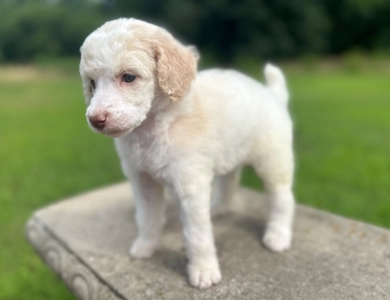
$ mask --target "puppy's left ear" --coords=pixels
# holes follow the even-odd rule
[[[162,31],[155,40],[155,56],[157,67],[157,77],[160,88],[167,96],[172,101],[176,101],[182,99],[188,92],[192,82],[196,76],[197,68],[197,61],[199,54],[194,46],[186,47],[182,45],[171,36],[168,32]]]

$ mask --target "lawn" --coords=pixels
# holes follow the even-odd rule
[[[100,186],[112,183],[123,179],[111,139],[94,134],[88,129],[85,120],[85,106],[83,102],[80,81],[77,74],[31,68],[13,68],[0,69],[0,118],[2,127],[0,135],[0,183],[0,246],[0,300],[53,300],[74,299],[61,282],[41,262],[24,239],[24,224],[34,210],[57,200]],[[292,99],[290,105],[295,125],[295,146],[297,167],[295,189],[298,202],[330,211],[345,216],[390,228],[390,118],[390,98],[389,73],[378,71],[347,72],[339,69],[331,71],[306,70],[292,66],[286,66]],[[248,168],[244,173],[243,184],[260,189],[261,185]]]

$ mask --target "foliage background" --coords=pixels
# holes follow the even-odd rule
[[[390,98],[389,76],[390,72],[390,0],[302,0],[298,1],[282,0],[176,0],[125,0],[0,0],[0,292],[0,300],[63,299],[75,299],[38,258],[24,239],[24,224],[33,211],[56,200],[123,179],[111,140],[93,133],[87,128],[80,80],[77,73],[79,48],[86,36],[105,21],[119,17],[135,17],[162,25],[180,37],[183,42],[197,45],[202,55],[200,68],[224,65],[235,68],[262,81],[259,68],[264,61],[271,60],[280,64],[287,75],[291,97],[290,109],[295,122],[295,145],[297,166],[295,192],[298,202],[385,227],[390,227]],[[261,190],[261,185],[251,169],[245,169],[242,184]]]
[[[136,17],[162,25],[166,27],[184,40],[196,44],[202,53],[207,53],[218,63],[230,63],[243,55],[265,59],[295,58],[305,55],[339,54],[352,49],[359,49],[363,51],[389,51],[390,44],[390,0],[319,0],[315,1],[307,0],[294,1],[282,0],[171,0],[164,1],[152,0],[89,0],[1,0],[0,5],[0,51],[3,61],[20,61],[25,62],[46,55],[52,56],[63,55],[78,55],[79,48],[85,37],[94,29],[101,25],[104,21],[119,17]]]

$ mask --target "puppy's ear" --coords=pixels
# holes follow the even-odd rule
[[[90,81],[85,76],[81,75],[82,79],[83,92],[85,101],[86,104],[89,105],[91,101],[93,94],[92,87]]]
[[[157,77],[160,88],[168,97],[172,101],[176,101],[182,99],[187,93],[190,87],[191,83],[195,78],[197,70],[197,60],[199,57],[195,47],[186,47],[182,45],[177,41],[167,32],[161,32],[155,41],[155,56],[157,67]]]
[[[89,105],[93,96],[93,92],[91,82],[89,77],[86,72],[87,68],[86,59],[87,61],[86,52],[85,50],[84,52],[84,45],[83,45],[80,50],[81,54],[81,58],[79,66],[79,71],[82,81],[83,92],[85,101],[86,104]]]
[[[93,73],[93,69],[90,65],[94,66],[93,62],[92,49],[94,49],[93,45],[91,44],[90,35],[84,42],[80,49],[81,57],[79,67],[79,71],[82,81],[83,92],[86,105],[89,105],[93,96],[94,91],[91,83],[91,79],[89,73]]]
[[[192,53],[194,56],[197,62],[200,58],[200,54],[197,48],[195,47],[197,46],[190,45],[192,46],[188,46],[188,48]]]

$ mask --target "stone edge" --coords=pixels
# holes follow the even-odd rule
[[[125,300],[126,298],[111,287],[92,270],[88,267],[86,263],[82,260],[73,252],[45,226],[45,224],[35,216],[28,220],[25,231],[27,239],[34,249],[45,263],[49,266],[51,270],[63,280],[68,288],[73,292],[77,299],[84,300]]]

